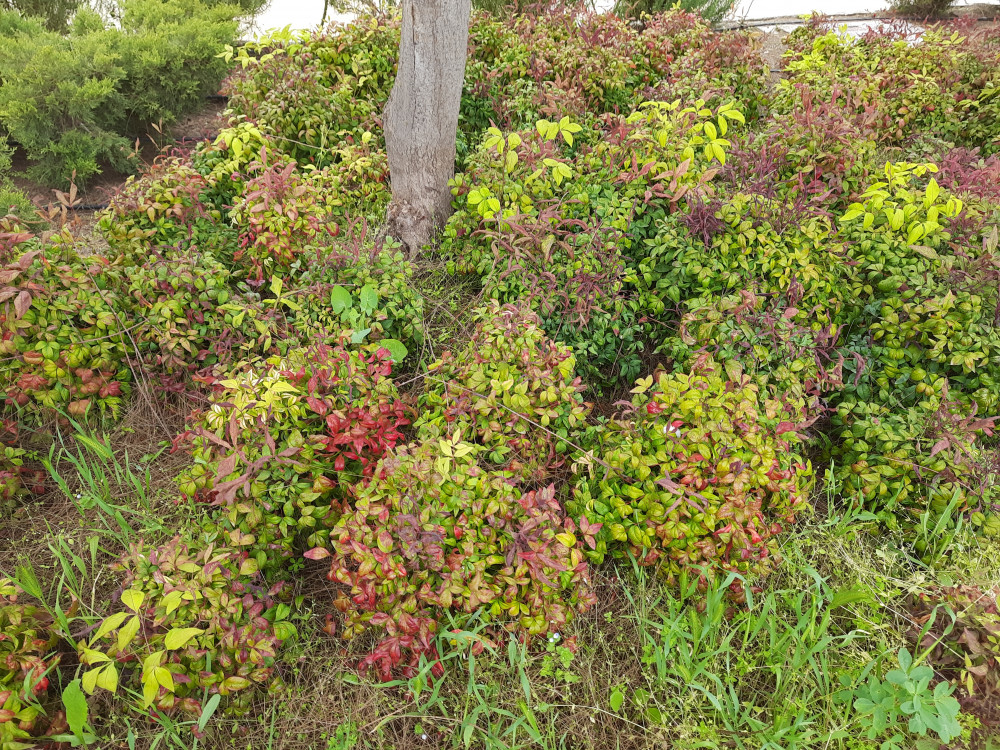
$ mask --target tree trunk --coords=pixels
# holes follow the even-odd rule
[[[448,182],[454,175],[458,119],[466,62],[471,0],[403,0],[401,37],[397,75],[384,112],[383,122],[390,172],[392,195],[383,232],[401,241],[412,259],[451,214],[451,197]]]

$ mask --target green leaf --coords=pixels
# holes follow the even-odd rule
[[[164,644],[167,650],[176,650],[183,647],[194,637],[203,633],[204,629],[189,627],[187,628],[178,628],[172,629],[165,635]]]
[[[134,616],[119,630],[117,644],[119,651],[123,651],[134,639],[140,627],[140,621],[138,616]]]
[[[363,312],[369,314],[377,308],[378,302],[378,294],[374,287],[367,285],[360,290],[360,306]]]
[[[901,668],[904,672],[908,672],[912,664],[912,657],[906,648],[901,648],[898,653],[897,657]]]
[[[620,710],[624,700],[624,694],[620,688],[616,688],[611,694],[609,701],[611,709],[616,713]]]
[[[408,350],[402,342],[396,339],[388,338],[390,339],[382,339],[378,345],[388,350],[393,362],[398,363],[402,361],[408,354]]]
[[[105,619],[91,641],[92,644],[99,639],[111,631],[121,626],[121,625],[128,616],[128,612],[119,612]]]
[[[97,683],[97,679],[103,668],[104,667],[98,667],[89,670],[83,674],[81,681],[82,688],[87,695],[92,695],[95,691]]]
[[[359,344],[363,342],[366,336],[370,333],[371,329],[369,327],[364,329],[356,330],[352,333],[351,340],[351,344]]]
[[[145,598],[144,592],[130,589],[122,593],[121,600],[126,607],[134,612],[138,612]]]
[[[217,709],[221,700],[221,695],[217,693],[212,695],[206,703],[198,720],[198,726],[200,731],[204,731],[207,724]]]
[[[341,314],[352,307],[353,301],[350,293],[342,286],[338,285],[331,288],[330,301],[330,306],[332,311],[336,314]]]
[[[112,663],[105,666],[100,672],[96,681],[97,686],[107,690],[112,693],[116,692],[118,684],[119,675],[116,664]]]
[[[66,714],[66,719],[70,729],[78,738],[83,736],[86,726],[88,714],[88,707],[86,697],[81,689],[81,679],[75,679],[63,690],[62,699]]]

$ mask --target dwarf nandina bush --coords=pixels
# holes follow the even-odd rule
[[[915,648],[927,653],[927,663],[938,673],[958,683],[968,696],[993,697],[1000,689],[1000,584],[987,589],[972,585],[960,585],[937,587],[914,596],[908,608],[913,623],[908,634]]]
[[[818,409],[818,396],[843,386],[843,354],[834,351],[839,338],[837,325],[833,324],[815,329],[796,322],[799,311],[792,305],[802,290],[793,288],[792,299],[774,300],[749,290],[721,298],[695,298],[685,301],[686,311],[680,321],[679,337],[668,339],[668,352],[674,361],[687,367],[706,351],[737,377],[744,372],[752,377],[759,385],[785,397],[798,399],[801,408]]]
[[[494,303],[479,312],[480,321],[466,349],[457,353],[447,351],[428,367],[426,392],[419,400],[419,419],[414,423],[422,440],[464,433],[466,440],[485,446],[488,461],[525,479],[544,481],[551,471],[562,465],[585,426],[590,407],[580,395],[584,387],[574,372],[576,360],[572,350],[547,338],[536,315],[523,309]]]
[[[11,446],[1,446],[0,451],[0,514],[5,514],[17,508],[23,499],[33,494],[39,494],[45,491],[45,484],[46,476],[43,470],[26,465],[25,461],[28,456],[25,450]]]
[[[344,586],[334,603],[343,618],[342,635],[350,639],[375,626],[387,632],[360,665],[362,670],[374,669],[381,679],[389,679],[398,668],[405,677],[414,675],[421,655],[433,661],[438,656],[433,639],[447,610],[460,621],[480,610],[491,627],[508,630],[523,638],[561,630],[576,611],[585,609],[594,601],[582,544],[593,543],[594,526],[586,532],[565,515],[552,487],[525,492],[507,473],[483,468],[486,448],[465,441],[457,430],[451,438],[433,439],[397,450],[380,463],[372,480],[355,488],[353,501],[330,535],[330,550],[318,547],[306,555],[315,559],[332,556],[330,579]],[[443,672],[440,663],[433,668],[437,677]]]
[[[978,526],[985,522],[1000,494],[994,455],[977,441],[992,434],[996,418],[969,416],[961,405],[948,398],[947,382],[942,381],[916,404],[907,408],[882,403],[856,401],[848,397],[841,402],[832,418],[832,425],[839,441],[834,448],[837,477],[842,483],[845,496],[864,503],[891,525],[912,526],[929,509],[936,518],[953,503],[952,516],[963,515]]]
[[[941,394],[941,386],[947,379],[953,399],[974,403],[980,415],[994,414],[999,403],[996,386],[1000,381],[1000,335],[997,330],[1000,268],[995,231],[970,244],[952,242],[950,229],[971,211],[958,199],[941,190],[933,178],[921,189],[908,186],[919,169],[908,165],[887,165],[888,184],[878,183],[866,192],[866,202],[857,204],[843,217],[843,234],[849,241],[843,282],[856,302],[844,317],[847,323],[860,322],[864,334],[854,334],[858,347],[868,347],[876,363],[867,369],[858,397],[867,401],[874,392],[882,402],[898,401],[910,406],[931,393]]]
[[[898,143],[916,132],[929,132],[957,144],[980,146],[995,151],[998,131],[996,88],[997,84],[996,49],[983,44],[983,35],[973,44],[961,28],[944,25],[924,30],[917,43],[890,28],[855,39],[816,24],[799,28],[789,38],[794,53],[785,60],[785,78],[779,82],[774,107],[779,117],[802,106],[797,85],[802,83],[826,100],[832,91],[840,90],[837,99],[846,113],[872,113],[872,133],[879,142]],[[995,37],[995,30],[986,34]]]
[[[43,247],[35,245],[22,254],[3,258],[4,265],[0,273],[0,332],[0,394],[6,406],[6,412],[29,424],[50,421],[62,413],[79,420],[89,416],[116,416],[132,377],[126,361],[133,350],[124,330],[128,326],[119,313],[120,301],[111,287],[112,263],[98,256],[80,257],[64,237]]]
[[[222,226],[222,213],[203,202],[202,196],[210,183],[188,163],[177,157],[156,160],[149,172],[138,178],[131,177],[111,201],[107,210],[101,214],[98,226],[112,247],[123,254],[129,264],[142,265],[155,247],[181,244],[195,246],[202,252],[217,250],[231,255],[235,249],[235,234]]]
[[[399,19],[361,17],[353,23],[323,32],[276,33],[238,51],[240,66],[227,82],[230,115],[253,122],[289,156],[299,162],[324,167],[332,162],[330,147],[374,128],[394,80],[399,40]],[[250,57],[255,52],[265,52],[257,57]]]
[[[867,186],[869,173],[874,171],[876,140],[872,132],[875,117],[870,106],[854,106],[849,87],[836,86],[821,98],[806,83],[795,84],[795,94],[798,104],[791,112],[776,113],[751,148],[738,154],[745,161],[759,160],[762,152],[777,156],[776,169],[767,184],[772,191],[795,195],[804,195],[813,203],[826,207],[849,198]],[[736,189],[745,190],[745,186],[737,182]]]
[[[260,280],[264,272],[270,273],[275,269],[286,268],[311,245],[315,244],[328,219],[328,210],[324,203],[324,196],[309,177],[296,170],[295,161],[276,166],[262,165],[258,175],[247,181],[242,194],[229,213],[230,220],[241,227],[240,248],[234,255],[235,259],[241,261],[248,267],[250,274]]]
[[[59,716],[51,713],[47,717],[42,702],[46,697],[52,672],[61,660],[56,652],[57,632],[51,616],[38,606],[17,601],[23,594],[20,588],[8,578],[0,577],[0,748],[26,748],[35,746],[32,738],[45,734],[47,730],[58,729]]]
[[[736,293],[743,289],[754,288],[766,295],[787,295],[796,287],[800,297],[809,302],[794,314],[804,323],[822,325],[829,322],[833,313],[839,306],[835,269],[842,253],[832,237],[833,229],[829,221],[818,215],[789,225],[779,220],[781,210],[786,206],[784,199],[736,194],[724,205],[718,205],[715,215],[720,221],[714,228],[707,245],[693,239],[690,226],[681,226],[682,222],[664,222],[657,236],[646,242],[641,251],[642,288],[651,312],[662,311],[669,303],[714,294]]]
[[[703,356],[688,373],[678,372],[642,379],[636,385],[631,409],[599,430],[594,450],[577,455],[577,478],[567,508],[572,515],[585,517],[590,524],[603,524],[592,559],[631,552],[644,564],[660,566],[669,577],[694,566],[748,573],[767,572],[777,554],[777,535],[807,509],[814,476],[810,462],[801,455],[803,439],[796,431],[803,416],[797,409],[763,394],[748,376],[734,372],[731,380],[721,365]]]
[[[279,678],[275,671],[275,657],[282,643],[295,635],[295,628],[287,619],[290,611],[286,583],[269,584],[258,571],[257,562],[244,550],[201,542],[185,541],[178,537],[154,550],[136,546],[116,566],[122,573],[121,611],[106,617],[88,639],[79,643],[80,661],[89,668],[82,674],[81,687],[91,695],[101,689],[114,693],[126,685],[142,693],[142,705],[154,711],[197,719],[202,714],[204,695],[231,696],[226,709],[240,714],[249,708],[250,687],[273,685]]]
[[[253,123],[232,118],[228,127],[223,128],[214,141],[201,141],[190,154],[190,165],[206,180],[206,188],[200,196],[203,202],[225,215],[245,189],[246,181],[258,175],[264,166],[284,164],[290,161],[277,148],[273,140],[268,137]]]
[[[343,509],[345,487],[373,474],[376,462],[402,439],[401,428],[409,423],[407,412],[390,377],[389,351],[381,348],[368,352],[318,346],[237,371],[227,380],[217,381],[213,405],[197,416],[182,442],[190,442],[194,465],[179,478],[182,494],[218,508],[210,525],[221,530],[230,545],[250,550],[263,570],[280,570],[302,539],[309,547],[325,544],[329,531]]]
[[[504,302],[526,301],[542,316],[547,333],[572,346],[585,366],[585,375],[600,386],[632,381],[641,368],[643,295],[631,296],[628,283],[649,284],[644,274],[640,283],[628,264],[629,255],[641,261],[644,253],[637,249],[666,213],[675,210],[680,202],[709,192],[730,142],[723,137],[732,123],[742,123],[745,117],[730,103],[711,109],[697,99],[691,108],[679,103],[647,102],[627,118],[608,118],[599,131],[587,131],[566,117],[556,122],[540,119],[533,130],[505,134],[492,127],[480,150],[471,158],[467,174],[457,176],[452,186],[457,210],[446,227],[442,244],[450,272],[480,274],[487,294]],[[589,135],[597,144],[592,146],[577,139]]]
[[[289,322],[289,333],[307,344],[322,342],[333,345],[343,342],[378,342],[391,350],[397,366],[409,351],[416,351],[423,341],[424,302],[416,282],[414,266],[390,239],[379,246],[371,246],[366,239],[366,227],[351,226],[303,261],[303,269],[295,276],[293,294],[290,298],[295,309],[284,313]]]
[[[458,150],[461,164],[491,123],[513,130],[531,126],[539,118],[556,119],[631,111],[665,81],[673,85],[671,98],[739,97],[755,112],[766,91],[767,72],[748,34],[741,31],[718,35],[695,15],[674,10],[649,18],[639,31],[624,20],[581,7],[558,5],[541,14],[515,14],[503,19],[476,13],[471,20],[469,50],[461,108]],[[279,32],[235,53],[241,65],[228,81],[231,116],[253,122],[283,152],[300,163],[324,167],[350,163],[350,157],[337,149],[370,133],[381,150],[380,115],[392,87],[399,41],[399,20],[362,16],[349,25],[314,34]]]
[[[949,150],[940,157],[937,163],[939,170],[937,177],[939,183],[953,194],[965,198],[976,198],[988,201],[994,204],[1000,202],[1000,156],[995,154],[984,158],[978,148],[955,148]]]
[[[149,259],[140,266],[127,268],[120,279],[124,310],[140,324],[130,333],[138,348],[138,355],[146,369],[176,381],[180,376],[264,351],[270,344],[273,325],[262,305],[247,299],[247,295],[232,289],[230,271],[211,255],[197,250],[176,247],[151,250]]]

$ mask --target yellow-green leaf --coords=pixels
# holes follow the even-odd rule
[[[145,598],[144,592],[138,590],[130,589],[122,593],[121,600],[126,607],[134,612],[138,612]]]
[[[171,629],[166,635],[164,639],[164,644],[167,650],[175,650],[183,647],[195,636],[204,633],[203,629],[190,627],[186,628],[179,628]]]

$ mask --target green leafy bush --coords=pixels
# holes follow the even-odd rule
[[[127,360],[133,351],[124,330],[128,325],[120,318],[120,301],[112,288],[113,264],[99,256],[80,257],[65,238],[41,249],[36,246],[4,264],[0,314],[3,338],[0,342],[0,391],[9,412],[29,423],[48,422],[64,411],[70,418],[117,415],[132,379]]]
[[[564,514],[552,487],[524,493],[504,472],[491,471],[480,465],[487,448],[462,441],[458,432],[451,438],[434,439],[400,449],[380,463],[371,482],[356,487],[354,500],[330,534],[332,552],[323,546],[306,554],[314,560],[332,556],[330,579],[344,586],[334,603],[343,617],[343,637],[352,638],[374,626],[387,632],[361,664],[362,671],[373,668],[382,679],[388,679],[398,667],[404,676],[414,676],[422,655],[433,663],[439,656],[433,638],[446,611],[461,620],[481,609],[488,623],[528,637],[561,630],[577,609],[586,609],[594,599],[576,525]],[[432,672],[439,677],[444,668],[437,662]]]
[[[377,247],[369,247],[362,232],[355,232],[353,227],[342,232],[338,229],[330,245],[318,249],[314,256],[305,261],[295,280],[293,303],[297,309],[286,313],[295,336],[307,345],[322,342],[331,345],[347,341],[354,343],[373,342],[389,347],[398,366],[410,351],[417,351],[423,340],[424,303],[417,284],[414,266],[390,240]]]
[[[261,366],[247,367],[218,382],[219,391],[210,407],[198,416],[185,438],[190,444],[194,464],[179,478],[182,494],[218,508],[208,526],[221,532],[232,546],[249,550],[263,571],[282,570],[303,540],[310,547],[325,544],[331,528],[344,508],[345,487],[373,474],[376,462],[402,439],[400,428],[408,424],[407,411],[389,376],[392,366],[385,349],[367,353],[321,346],[291,353],[287,359],[272,358]]]
[[[124,172],[133,169],[132,141],[150,121],[170,121],[200,105],[205,94],[214,92],[225,72],[225,62],[215,57],[222,46],[236,37],[240,8],[234,5],[205,4],[192,0],[120,0],[117,24],[109,24],[89,8],[78,11],[67,36],[45,30],[39,21],[20,18],[14,11],[4,11],[0,26],[0,123],[12,139],[22,146],[33,163],[31,176],[44,183],[66,185],[74,173],[79,184],[100,171],[103,161]]]
[[[927,662],[936,672],[946,675],[969,695],[993,696],[1000,688],[1000,590],[998,586],[987,589],[972,585],[961,584],[947,587],[938,587],[914,596],[908,610],[913,622],[908,634],[920,651],[928,651]],[[995,527],[1000,530],[1000,521]]]
[[[202,695],[233,696],[227,706],[230,711],[241,713],[250,709],[248,689],[255,685],[270,686],[281,680],[275,670],[275,658],[283,643],[297,634],[288,617],[291,610],[286,583],[268,584],[258,571],[257,562],[244,550],[202,542],[187,542],[178,537],[150,551],[139,546],[128,553],[118,565],[123,577],[122,610],[103,619],[92,636],[79,644],[80,661],[90,668],[83,673],[81,683],[85,692],[92,694],[99,689],[116,693],[121,684],[141,689],[143,705],[154,710],[196,718],[203,713]]]
[[[230,287],[231,273],[209,254],[190,249],[165,248],[161,251],[154,251],[143,265],[125,269],[121,278],[123,309],[139,323],[131,335],[146,370],[174,378],[200,370],[265,353],[270,349],[274,327],[262,305]]]
[[[747,573],[768,571],[777,555],[777,535],[808,509],[813,480],[812,464],[801,454],[803,438],[796,432],[803,415],[780,401],[765,397],[747,375],[728,378],[720,365],[703,356],[688,374],[678,372],[640,379],[635,387],[631,411],[608,423],[596,434],[596,448],[577,456],[577,474],[567,509],[572,515],[602,526],[591,559],[601,561],[608,552],[617,556],[629,551],[643,563],[659,565],[669,577],[695,565]]]
[[[718,361],[724,362],[727,372],[747,373],[761,386],[787,398],[799,397],[802,408],[815,407],[817,396],[843,387],[843,354],[834,350],[839,338],[836,324],[815,328],[795,321],[800,312],[787,299],[773,298],[744,289],[741,294],[717,298],[705,297],[688,299],[680,322],[679,337],[666,340],[664,349],[674,361],[683,365],[691,364],[706,351]]]
[[[839,439],[833,450],[838,462],[837,476],[843,482],[845,495],[863,501],[889,523],[913,524],[922,513],[929,509],[939,515],[955,501],[957,513],[978,513],[977,522],[986,521],[980,510],[988,511],[997,498],[996,471],[987,449],[977,444],[981,436],[991,434],[995,419],[966,416],[961,405],[949,400],[945,384],[943,393],[926,395],[916,405],[906,408],[880,402],[860,402],[844,398],[832,419],[832,426]]]
[[[236,252],[236,233],[222,225],[222,213],[203,202],[203,196],[210,188],[210,182],[190,165],[178,158],[159,159],[141,178],[131,177],[112,199],[107,210],[100,215],[99,228],[111,246],[124,254],[128,262],[140,265],[153,255],[150,249],[180,243],[194,246],[203,252],[218,250],[223,257]]]
[[[23,591],[9,578],[0,577],[0,693],[0,746],[7,748],[32,747],[34,737],[44,734],[55,717],[46,717],[45,710],[40,701],[49,689],[50,675],[61,659],[55,648],[58,640],[52,619],[41,607],[17,602]]]
[[[788,39],[793,52],[785,60],[785,77],[778,84],[774,107],[778,117],[801,108],[800,92],[807,91],[825,101],[836,101],[848,116],[867,112],[871,114],[871,132],[880,143],[899,143],[917,132],[926,132],[960,145],[980,145],[991,151],[996,150],[997,126],[997,74],[991,33],[970,33],[966,28],[943,25],[922,31],[919,44],[912,44],[906,31],[889,25],[859,37],[841,36],[820,20],[796,30]]]
[[[428,389],[419,402],[420,417],[415,424],[423,440],[466,433],[465,440],[484,446],[490,461],[517,476],[543,482],[552,470],[562,464],[585,427],[590,405],[583,402],[581,379],[574,374],[576,359],[571,349],[548,340],[536,316],[524,310],[492,304],[479,312],[480,321],[466,349],[457,353],[447,351],[428,367]]]

